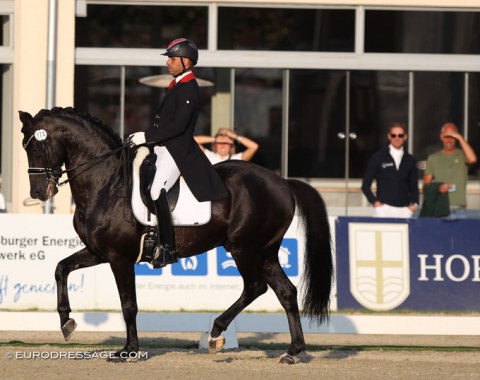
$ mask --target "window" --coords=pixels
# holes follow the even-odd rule
[[[393,121],[408,122],[408,112],[409,81],[407,72],[383,71],[367,71],[293,70],[291,74],[289,136],[289,176],[313,178],[341,178],[345,176],[345,158],[349,156],[349,177],[362,178],[369,156],[387,144],[388,125]],[[347,114],[349,119],[347,124]]]
[[[75,93],[74,102],[76,107],[87,112],[101,120],[106,124],[113,128],[118,133],[120,133],[120,98],[121,76],[121,67],[101,66],[76,66],[75,75]]]
[[[95,5],[89,4],[87,10],[87,17],[76,17],[76,47],[107,47],[130,48],[164,48],[173,40],[180,37],[184,37],[192,39],[200,49],[206,49],[207,45],[208,17],[208,7],[180,6],[139,6],[117,5]]]
[[[260,146],[252,161],[273,170],[278,172],[280,168],[282,107],[282,71],[273,69],[235,69],[234,116],[234,129],[240,134],[244,134],[253,138]]]
[[[414,154],[417,160],[426,160],[429,154],[441,149],[442,145],[439,139],[439,134],[441,126],[447,122],[453,122],[458,126],[460,133],[464,133],[463,129],[464,121],[464,73],[434,72],[414,72],[414,105],[413,116],[415,132],[414,135]]]
[[[468,73],[468,124],[467,122],[468,129],[468,140],[480,160],[480,106],[479,108],[480,100],[480,73]],[[478,179],[480,178],[480,163],[478,163],[470,168],[470,174],[473,178]]]
[[[218,11],[218,28],[221,32],[218,36],[218,48],[225,50],[261,50],[284,51],[332,51],[341,52],[346,51],[353,52],[354,48],[355,14],[354,10],[298,9],[256,8],[220,7]]]
[[[353,137],[350,141],[349,161],[350,165],[349,175],[353,178],[362,178],[371,155],[388,144],[387,134],[389,125],[393,122],[402,122],[408,125],[409,76],[407,72],[397,71],[351,71],[350,76],[350,125],[349,130]]]
[[[373,10],[367,10],[365,14],[365,52],[392,53],[418,53],[441,54],[480,54],[480,12],[453,12],[409,11]]]
[[[344,142],[336,136],[345,130],[346,100],[346,71],[312,70],[292,70],[290,77],[289,112],[289,152],[288,175],[292,177],[321,178],[344,177],[345,158]]]
[[[9,30],[10,26],[10,17],[7,15],[0,15],[0,21],[1,25],[0,30],[0,46],[10,46],[10,37],[9,39],[10,34]]]

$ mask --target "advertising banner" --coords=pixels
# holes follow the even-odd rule
[[[46,215],[0,214],[0,310],[56,310],[56,286],[54,274],[57,263],[85,246],[74,232],[71,215]],[[188,258],[180,259],[178,263],[159,269],[154,269],[148,264],[140,264],[135,267],[137,297],[139,309],[143,311],[199,311],[224,310],[234,303],[240,296],[243,289],[243,281],[230,254],[221,246],[205,253]],[[95,267],[81,269],[70,273],[68,282],[71,310],[120,310],[120,302],[113,275],[108,264],[102,264]],[[297,229],[297,218],[295,217],[283,241],[279,254],[279,259],[282,267],[294,285],[299,285],[303,274],[303,254],[304,244],[302,235]],[[246,310],[259,311],[278,311],[283,309],[270,288],[267,293],[261,296],[249,306]],[[299,300],[303,295],[299,292]]]
[[[387,311],[397,309],[425,311],[480,311],[480,220],[471,219],[453,220],[431,218],[413,219],[396,219],[339,217],[336,222],[337,276],[337,297],[338,309],[367,309],[377,311]]]

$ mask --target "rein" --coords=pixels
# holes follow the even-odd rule
[[[129,145],[125,144],[120,147],[97,157],[91,160],[77,165],[71,168],[60,171],[60,178],[63,174],[71,172],[82,167],[85,167],[83,171],[78,172],[69,178],[61,182],[55,183],[60,187],[70,182],[75,178],[79,176],[95,166],[99,163],[104,159],[117,153],[129,147]]]
[[[77,165],[71,168],[63,170],[59,167],[55,168],[51,167],[48,151],[48,147],[46,143],[47,133],[45,130],[41,129],[35,132],[27,141],[23,146],[25,150],[31,141],[33,137],[41,143],[43,159],[45,167],[41,168],[35,167],[29,167],[28,172],[29,175],[34,175],[45,174],[48,182],[53,182],[58,188],[70,182],[75,178],[81,175],[98,164],[99,163],[106,158],[126,149],[130,147],[130,143],[128,140],[120,147],[97,157],[89,161]],[[60,183],[59,180],[63,174],[68,173],[83,167],[85,169],[78,172]]]

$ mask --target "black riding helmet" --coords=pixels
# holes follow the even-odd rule
[[[180,38],[173,41],[167,46],[167,51],[161,55],[172,57],[184,57],[188,58],[192,61],[195,66],[198,60],[198,49],[196,45],[191,41],[185,38]]]

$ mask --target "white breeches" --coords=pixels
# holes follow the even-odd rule
[[[374,217],[381,217],[386,218],[390,217],[397,218],[411,218],[413,213],[408,207],[397,207],[385,204],[381,205],[383,206],[378,207],[374,207],[373,214]]]
[[[157,156],[156,161],[156,171],[154,180],[151,188],[150,193],[152,200],[157,200],[163,187],[167,191],[172,187],[180,176],[180,172],[174,160],[168,151],[166,147],[162,146],[154,146],[154,152]]]

